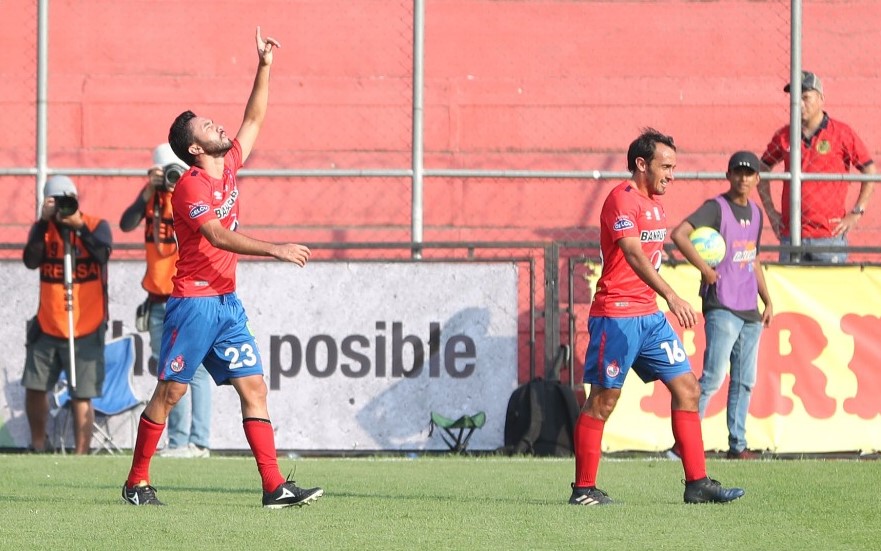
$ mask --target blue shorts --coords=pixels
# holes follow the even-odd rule
[[[167,303],[158,368],[158,379],[189,383],[198,367],[202,363],[217,384],[228,384],[230,379],[253,375],[263,375],[262,362],[242,304],[234,292],[225,295],[208,297],[170,297]]]
[[[609,388],[621,388],[631,367],[646,384],[658,379],[666,383],[678,376],[691,372],[690,363],[680,340],[663,313],[658,312],[650,315],[623,318],[603,317],[589,317],[588,324],[590,339],[584,363],[584,383]]]

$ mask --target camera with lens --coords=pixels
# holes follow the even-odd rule
[[[76,213],[79,209],[78,200],[76,196],[71,196],[64,195],[60,196],[54,196],[56,213],[62,218],[66,218]]]
[[[170,186],[175,186],[187,169],[184,166],[176,164],[170,164],[163,167],[163,173],[164,181],[161,189],[168,190]]]

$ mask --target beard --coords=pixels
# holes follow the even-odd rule
[[[207,154],[213,157],[223,157],[233,146],[232,141],[227,138],[226,140],[217,139],[218,141],[200,144],[205,152]]]

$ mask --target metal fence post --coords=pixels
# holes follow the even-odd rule
[[[544,352],[545,360],[544,368],[545,378],[559,379],[559,374],[553,371],[554,365],[560,346],[560,321],[559,298],[559,266],[560,248],[558,243],[554,242],[545,247],[544,271],[545,283],[545,307],[544,312],[545,348]]]

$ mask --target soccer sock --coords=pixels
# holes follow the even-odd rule
[[[248,418],[243,420],[244,431],[249,445],[256,460],[264,491],[271,492],[286,481],[279,470],[272,426],[268,419]]]
[[[703,440],[702,435],[701,424],[698,412],[694,411],[674,410],[671,413],[672,432],[679,449],[679,453],[684,469],[686,482],[707,477]]]
[[[154,422],[142,414],[139,421],[139,425],[133,455],[132,465],[126,483],[129,487],[137,485],[142,481],[149,483],[149,473],[150,461],[156,450],[156,449],[166,424],[159,424]]]
[[[575,428],[574,437],[576,464],[575,487],[595,487],[599,464],[601,457],[601,445],[605,421],[590,416],[582,412],[578,418]]]

